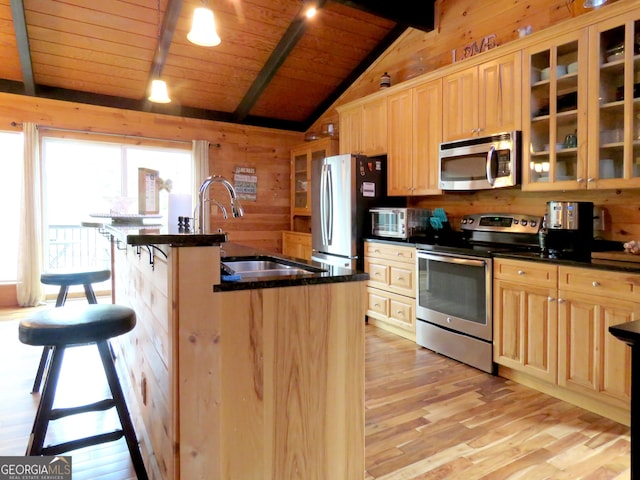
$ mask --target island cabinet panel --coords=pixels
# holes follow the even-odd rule
[[[364,471],[364,329],[365,295],[364,282],[355,282],[215,293],[206,300],[206,318],[181,317],[179,350],[181,475],[185,479],[301,479],[310,480],[361,478]]]
[[[137,320],[136,327],[129,333],[111,340],[117,353],[116,363],[131,412],[145,462],[151,478],[166,479],[175,477],[174,445],[173,441],[174,427],[174,401],[172,393],[172,383],[169,368],[172,356],[171,304],[167,290],[167,280],[169,275],[171,256],[167,259],[155,255],[153,270],[149,263],[149,252],[143,248],[138,255],[134,247],[125,247],[119,243],[114,251],[115,303],[129,305],[136,312]]]
[[[150,478],[162,480],[275,480],[286,479],[317,480],[362,478],[364,469],[364,335],[366,304],[366,281],[304,282],[294,286],[248,285],[246,289],[220,291],[220,246],[176,247],[119,247],[115,250],[116,302],[134,307],[138,322],[132,333],[117,338],[118,364]],[[223,244],[222,249],[233,249],[233,245]]]

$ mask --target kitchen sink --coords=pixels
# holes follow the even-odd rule
[[[249,277],[267,277],[280,276],[305,275],[324,272],[325,270],[304,264],[282,259],[271,257],[260,257],[258,258],[243,258],[224,260],[221,262],[222,270],[224,275],[236,275],[242,278]]]

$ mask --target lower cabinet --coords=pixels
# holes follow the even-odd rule
[[[312,243],[311,234],[291,231],[282,231],[282,252],[284,255],[307,260],[311,260],[312,252]]]
[[[399,245],[374,242],[365,242],[365,271],[371,276],[367,286],[368,298],[367,315],[369,323],[383,329],[394,333],[415,342],[415,248]]]
[[[640,319],[640,275],[594,269],[562,266],[506,259],[494,259],[494,361],[500,366],[499,373],[503,376],[528,385],[628,425],[630,421],[631,349],[608,332],[609,326]]]

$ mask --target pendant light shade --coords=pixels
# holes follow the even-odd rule
[[[166,82],[162,80],[153,80],[151,87],[151,93],[149,97],[148,96],[149,101],[156,103],[170,103],[171,100],[168,94]]]
[[[216,46],[220,44],[221,40],[217,33],[213,13],[209,8],[199,7],[194,10],[192,26],[191,30],[188,34],[187,37],[189,41],[197,45],[204,46]]]
[[[597,8],[603,5],[608,1],[606,0],[585,0],[583,6],[583,8]]]

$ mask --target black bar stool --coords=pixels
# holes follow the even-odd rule
[[[108,339],[124,334],[133,329],[136,323],[135,311],[125,306],[111,304],[71,305],[70,306],[37,312],[32,316],[21,321],[19,325],[19,340],[23,343],[35,346],[49,346],[52,350],[51,365],[45,378],[44,385],[26,452],[27,456],[48,455],[56,455],[72,450],[125,438],[138,479],[148,479],[147,474],[139,448],[138,442],[111,354]],[[94,343],[97,346],[110,390],[112,398],[81,406],[52,409],[64,354],[67,347]],[[107,410],[112,407],[116,408],[122,429],[104,433],[55,445],[43,446],[50,421],[85,412]]]
[[[64,305],[67,297],[68,291],[70,286],[83,285],[88,304],[96,304],[97,300],[91,284],[108,280],[111,274],[110,269],[105,270],[94,270],[59,272],[50,272],[41,274],[41,283],[49,285],[58,285],[60,287],[55,306],[60,307]],[[51,347],[45,346],[43,350],[38,368],[32,389],[32,393],[36,393],[39,391],[43,375],[49,360]]]

